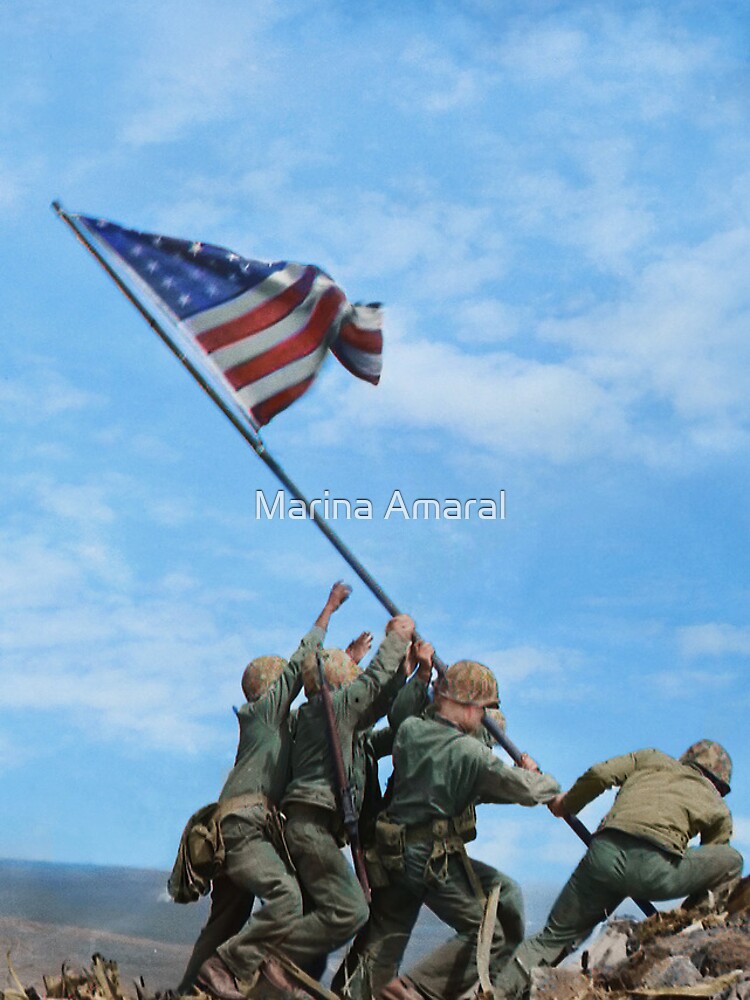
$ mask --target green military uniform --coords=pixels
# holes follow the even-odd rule
[[[408,977],[425,996],[439,1000],[461,996],[476,980],[476,937],[484,912],[484,898],[498,883],[501,887],[490,967],[496,971],[524,935],[523,901],[516,883],[490,866],[468,858],[462,840],[473,837],[473,805],[478,802],[517,803],[530,806],[551,799],[560,789],[553,777],[503,765],[484,741],[464,733],[437,713],[431,718],[409,718],[403,722],[393,743],[394,771],[392,798],[379,827],[401,845],[392,851],[385,844],[380,854],[392,873],[391,884],[374,894],[369,925],[357,943],[358,963],[346,963],[354,972],[348,983],[339,978],[340,988],[354,1000],[375,996],[396,974],[423,902],[458,934],[409,971]],[[471,822],[462,828],[460,817],[472,814]]]
[[[309,912],[285,923],[282,951],[302,967],[346,942],[367,921],[368,905],[353,872],[340,849],[346,840],[337,800],[323,704],[317,695],[299,709],[292,755],[292,776],[281,806],[287,817],[286,836],[288,847],[310,906]],[[348,684],[330,692],[346,770],[356,810],[360,809],[364,797],[367,730],[385,710],[383,689],[404,682],[394,679],[409,644],[394,631],[386,635],[369,666]]]
[[[660,900],[675,899],[712,889],[742,872],[742,856],[728,844],[732,831],[731,815],[717,788],[699,767],[675,759],[657,750],[647,749],[620,756],[596,765],[579,778],[562,800],[564,811],[574,814],[608,787],[621,786],[614,804],[598,828],[589,849],[554,904],[543,930],[523,943],[495,983],[498,996],[517,996],[524,992],[530,980],[530,970],[537,965],[553,965],[573,949],[627,897]],[[702,847],[687,848],[688,841],[700,834]]]
[[[288,721],[290,706],[302,686],[302,665],[307,653],[321,646],[326,630],[315,626],[307,634],[281,674],[264,695],[241,706],[237,711],[240,733],[235,763],[220,794],[219,807],[239,798],[247,804],[225,814],[220,824],[226,852],[223,865],[212,884],[210,916],[195,945],[178,992],[188,993],[203,962],[216,951],[237,980],[251,980],[264,955],[257,946],[258,939],[271,940],[272,929],[283,925],[303,912],[299,883],[282,855],[284,851],[279,839],[276,806],[284,793],[290,772],[291,738]],[[256,896],[265,903],[248,923]]]

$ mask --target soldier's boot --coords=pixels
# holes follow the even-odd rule
[[[720,913],[727,910],[728,901],[739,887],[741,880],[739,876],[729,878],[712,889],[704,890],[687,897],[681,905],[681,909],[691,910],[697,915],[705,915],[711,913]]]
[[[246,994],[240,987],[234,975],[218,954],[214,954],[204,961],[200,968],[196,977],[196,989],[209,994],[217,1000],[246,1000]]]
[[[383,988],[376,1000],[424,1000],[422,993],[416,987],[407,977],[400,977],[392,980]]]
[[[750,907],[750,875],[741,879],[735,887],[728,898],[726,906],[727,912],[731,914],[740,912]]]
[[[314,1000],[313,995],[305,990],[301,986],[292,976],[288,974],[276,958],[268,957],[264,961],[260,969],[260,978],[252,995],[255,996],[257,991],[267,997],[276,996],[285,1000]]]

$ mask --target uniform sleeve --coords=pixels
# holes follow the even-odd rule
[[[531,806],[549,801],[561,790],[558,782],[549,774],[529,771],[521,768],[505,766],[494,754],[491,750],[477,741],[476,749],[481,758],[482,765],[476,786],[476,797],[479,802]]]
[[[258,702],[258,715],[262,712],[267,725],[278,726],[287,718],[292,703],[302,688],[302,665],[308,652],[321,648],[326,630],[314,625],[301,641],[297,649],[291,657],[287,666],[264,698]]]
[[[569,814],[576,814],[586,805],[607,789],[616,786],[622,786],[628,777],[639,767],[658,765],[659,759],[665,756],[655,750],[643,750],[614,757],[593,766],[578,779],[564,797],[562,805]]]
[[[370,737],[370,744],[374,758],[377,760],[392,754],[395,733],[390,726],[385,726],[371,732]]]
[[[420,715],[429,705],[428,685],[415,676],[401,688],[391,705],[388,715],[389,725],[395,735],[402,722],[408,717]]]
[[[404,686],[406,678],[399,669],[389,677],[385,684],[381,687],[379,693],[359,721],[358,726],[360,730],[369,728],[375,725],[388,711]]]
[[[394,677],[408,646],[408,640],[402,638],[394,632],[387,634],[367,668],[354,680],[341,691],[341,710],[345,713],[352,728],[359,730],[367,729],[387,711],[387,704],[375,705],[383,689]],[[377,712],[370,711],[376,705]]]
[[[711,823],[705,826],[701,831],[701,845],[723,845],[729,843],[733,832],[733,826],[731,816],[728,810],[719,816]]]

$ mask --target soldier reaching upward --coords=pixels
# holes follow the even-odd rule
[[[517,884],[493,868],[468,857],[463,843],[475,836],[474,805],[479,802],[534,804],[549,801],[560,789],[552,776],[539,773],[534,761],[525,756],[522,768],[506,767],[477,735],[486,707],[498,705],[497,683],[490,669],[474,661],[460,661],[449,668],[435,689],[435,712],[431,717],[407,718],[401,723],[394,741],[392,795],[386,811],[377,822],[377,836],[381,861],[392,874],[391,885],[380,891],[365,940],[358,943],[359,959],[356,975],[346,989],[353,1000],[379,996],[392,1000],[426,997],[432,1000],[454,1000],[470,988],[476,979],[476,941],[485,906],[485,898],[498,883],[500,887],[490,969],[495,973],[524,936],[523,900]],[[402,979],[394,979],[423,902],[457,932],[455,937],[426,957]]]
[[[702,893],[732,884],[742,872],[743,857],[728,844],[732,831],[731,815],[722,798],[730,791],[731,759],[722,746],[706,739],[693,744],[678,760],[654,749],[641,750],[594,765],[574,783],[568,792],[553,799],[548,806],[555,816],[574,814],[608,787],[620,786],[615,802],[601,823],[586,854],[554,903],[544,928],[520,946],[495,983],[497,997],[517,998],[527,992],[532,967],[555,964],[581,943],[594,927],[628,897],[664,900],[688,896],[684,905],[692,905]],[[688,842],[700,834],[701,847],[688,848]]]
[[[196,981],[200,988],[221,1000],[241,1000],[245,995],[237,983],[253,981],[264,956],[255,943],[262,936],[266,941],[271,928],[282,926],[303,912],[299,885],[286,858],[276,808],[285,790],[289,774],[291,743],[288,721],[290,706],[302,687],[302,663],[311,650],[321,647],[331,616],[350,595],[350,587],[336,582],[316,622],[288,663],[279,656],[262,656],[250,662],[243,674],[242,688],[247,700],[237,711],[240,733],[235,763],[221,792],[216,816],[225,850],[223,865],[213,879],[210,916],[197,941],[178,991],[185,994]],[[255,897],[263,900],[263,907],[249,920]]]
[[[277,935],[267,941],[301,967],[348,941],[366,921],[369,908],[364,894],[340,848],[346,841],[333,774],[324,709],[319,692],[319,679],[315,657],[307,656],[303,672],[308,701],[299,709],[292,755],[292,776],[281,805],[287,817],[286,840],[310,907],[306,913],[283,923],[284,938],[279,942]],[[323,667],[332,698],[334,717],[356,813],[361,807],[365,778],[365,744],[367,729],[389,708],[383,690],[394,692],[404,679],[399,669],[414,632],[414,621],[406,614],[390,619],[385,636],[369,666],[363,672],[343,650],[324,650]],[[287,985],[280,976],[273,981],[279,988]]]

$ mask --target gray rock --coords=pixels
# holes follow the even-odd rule
[[[529,1000],[571,1000],[582,997],[590,988],[591,984],[589,979],[582,972],[572,969],[540,967],[532,970],[531,977],[530,996]]]
[[[701,976],[698,970],[686,955],[672,955],[660,960],[653,965],[643,977],[643,986],[650,988],[660,987],[691,986],[701,980]]]

